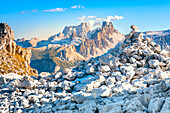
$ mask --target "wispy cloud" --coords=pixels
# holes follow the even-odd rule
[[[110,22],[114,22],[112,21],[124,19],[124,17],[123,16],[119,16],[115,15],[116,16],[108,16],[105,18],[96,18],[96,16],[85,16],[79,17],[77,18],[83,22],[87,22],[90,26],[92,28],[98,26],[100,26],[101,25],[103,21]]]
[[[109,22],[114,22],[112,21],[124,19],[124,17],[123,16],[119,16],[115,15],[116,16],[107,16],[107,18],[106,19],[102,18],[101,19],[101,20]]]
[[[39,12],[37,11],[39,10],[36,9],[32,10],[24,11],[20,12],[20,14],[24,14],[34,12]]]
[[[77,5],[71,7],[69,7],[73,9],[77,8]]]
[[[79,20],[84,21],[88,20],[89,19],[96,18],[96,16],[81,16],[83,17],[78,17]]]
[[[38,12],[38,10],[36,9],[34,10],[31,11],[33,12]]]
[[[66,10],[68,8],[55,8],[53,9],[43,10],[43,12],[62,12]]]
[[[80,5],[77,5],[70,7],[72,9],[83,8],[85,7]]]
[[[84,8],[84,6],[80,5],[75,5],[69,8],[61,8],[63,7],[59,8],[54,8],[50,9],[42,10],[42,12],[63,12],[67,10],[68,9],[77,9]],[[23,11],[19,13],[22,14],[34,12],[38,12],[38,10],[36,9],[33,10]]]

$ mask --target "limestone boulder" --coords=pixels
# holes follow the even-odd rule
[[[111,89],[105,86],[104,86],[100,88],[96,88],[92,90],[92,93],[94,97],[107,97],[111,95],[112,91]]]
[[[157,60],[151,60],[148,62],[150,67],[153,68],[159,65],[159,61]]]
[[[162,108],[160,112],[161,113],[168,113],[170,110],[170,97],[168,97],[167,99],[166,97],[165,103],[164,103]],[[162,105],[161,104],[161,106],[162,106]]]
[[[151,99],[149,104],[148,107],[148,111],[149,113],[160,112],[161,109],[163,105],[163,103],[165,99],[163,98],[153,98],[155,99]]]

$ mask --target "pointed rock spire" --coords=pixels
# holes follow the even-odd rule
[[[107,22],[105,20],[102,25],[102,29],[104,27],[107,27]]]

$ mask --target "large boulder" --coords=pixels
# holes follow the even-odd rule
[[[111,89],[105,86],[104,86],[100,88],[96,88],[92,90],[92,93],[94,97],[107,97],[111,95],[112,91]]]
[[[152,69],[153,68],[159,65],[159,61],[157,60],[151,60],[149,61],[149,65]]]
[[[164,103],[162,108],[160,112],[161,113],[169,113],[170,109],[170,97],[168,97],[167,99],[166,97],[165,103]],[[162,105],[161,104],[161,106],[162,106]]]
[[[123,106],[125,111],[128,113],[140,112],[144,112],[146,109],[145,105],[144,107],[143,104],[137,99],[139,98],[134,98],[134,99],[127,101],[124,106]]]
[[[93,99],[93,97],[91,93],[78,92],[78,93],[73,94],[73,98],[76,103],[82,104],[85,100],[89,100]]]
[[[114,103],[110,104],[108,104],[103,106],[102,109],[98,112],[101,113],[123,113],[122,109],[121,111],[121,106],[118,105]]]
[[[108,55],[104,55],[99,57],[99,62],[100,60],[101,64],[104,64],[110,66],[111,70],[112,69],[116,68],[119,64],[119,62],[117,58],[110,54],[106,54]]]
[[[148,107],[148,112],[151,113],[155,113],[153,112],[157,113],[155,112],[160,112],[161,109],[163,105],[163,103],[165,99],[164,98],[160,98],[156,97],[158,98],[151,99],[149,104]]]

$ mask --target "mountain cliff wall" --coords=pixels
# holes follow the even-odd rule
[[[36,76],[38,74],[37,70],[31,68],[29,64],[30,64],[31,52],[31,50],[27,48],[23,48],[15,44],[17,43],[14,40],[14,32],[8,24],[4,23],[0,23],[0,74],[13,73],[15,73],[21,75],[32,75]]]

